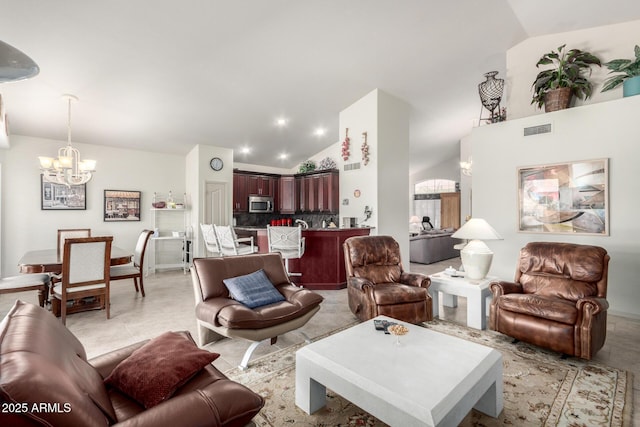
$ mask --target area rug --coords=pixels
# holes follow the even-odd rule
[[[442,320],[437,320],[423,324],[427,328],[498,349],[503,355],[504,401],[504,410],[498,418],[493,418],[472,409],[460,426],[553,426],[590,427],[599,426],[626,427],[631,425],[632,401],[632,378],[629,372],[596,363],[573,358],[561,359],[559,354],[520,342],[513,345],[512,339],[493,331],[480,331]],[[255,425],[277,427],[289,425],[304,426],[380,426],[386,425],[340,396],[327,389],[327,406],[310,416],[295,405],[295,351],[307,344],[301,343],[253,361],[248,370],[242,371],[236,368],[226,372],[229,377],[247,386],[264,397],[266,401],[265,407],[254,420]]]

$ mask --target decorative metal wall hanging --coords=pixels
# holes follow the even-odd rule
[[[367,143],[367,132],[363,132],[362,134],[364,142],[363,142],[361,147],[362,159],[364,165],[366,166],[369,162],[369,147]]]
[[[349,150],[350,140],[348,136],[349,128],[346,128],[345,139],[342,144],[341,155],[344,161],[348,160],[350,155]]]
[[[478,85],[479,94],[482,105],[480,115],[480,123],[484,120],[490,123],[500,122],[506,120],[506,109],[501,109],[500,104],[503,93],[504,85],[504,80],[495,77],[498,73],[498,71],[491,71],[484,74],[486,80],[482,82]],[[482,108],[484,107],[490,112],[490,116],[486,118],[482,118]]]

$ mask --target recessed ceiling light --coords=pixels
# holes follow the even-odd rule
[[[285,126],[287,124],[287,120],[284,118],[280,118],[276,120],[276,124],[281,127]]]
[[[315,135],[317,136],[321,136],[325,135],[326,131],[324,128],[317,128],[314,132]]]
[[[288,156],[288,154],[286,153],[283,153],[279,154],[278,158],[282,160],[286,159]]]
[[[248,147],[242,147],[240,150],[241,153],[243,154],[247,154],[251,152],[251,149]]]

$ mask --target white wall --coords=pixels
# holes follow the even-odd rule
[[[487,242],[495,254],[491,273],[505,279],[513,280],[519,249],[531,241],[560,241],[603,246],[611,256],[609,274],[608,297],[611,313],[640,319],[640,294],[637,289],[640,279],[640,228],[638,224],[640,181],[637,176],[640,147],[638,143],[637,121],[640,110],[640,96],[634,96],[506,122],[475,128],[467,139],[472,148],[473,162],[473,216],[485,219],[503,236],[504,240]],[[517,167],[597,158],[609,158],[609,236],[593,236],[558,234],[518,233],[517,214],[518,189],[516,175]],[[524,137],[523,128],[551,122],[553,133]]]
[[[73,143],[74,147],[80,150],[82,157],[97,159],[97,171],[87,186],[87,209],[79,211],[41,211],[40,198],[41,187],[38,155],[55,156],[59,147],[66,145],[65,141],[50,140],[16,135],[11,135],[11,149],[3,150],[2,161],[2,276],[18,274],[17,266],[19,258],[28,250],[56,248],[57,228],[92,228],[92,235],[114,235],[114,245],[133,250],[139,233],[143,228],[153,228],[153,216],[150,210],[154,192],[166,193],[170,190],[177,195],[185,193],[185,167],[184,156],[154,153],[95,145]],[[106,189],[111,190],[136,190],[142,192],[141,209],[141,222],[103,222],[103,196]]]
[[[226,205],[226,224],[218,224],[223,225],[229,224],[232,218],[233,200],[233,170],[236,166],[233,162],[233,150],[224,148],[206,145],[197,145],[187,154],[185,162],[186,166],[186,185],[187,191],[191,196],[191,202],[190,223],[193,230],[193,250],[196,257],[205,255],[199,224],[205,221],[205,193],[207,183],[217,183],[225,185]],[[210,168],[210,160],[214,157],[219,157],[223,162],[223,170],[215,171]]]
[[[356,217],[361,225],[364,218],[365,205],[371,207],[374,215],[364,224],[375,227],[371,234],[391,235],[399,242],[405,266],[408,269],[409,251],[408,220],[410,216],[407,192],[409,185],[409,107],[405,102],[391,95],[376,89],[342,111],[339,118],[340,142],[337,147],[339,155],[345,136],[345,129],[349,127],[350,149],[350,157],[345,162],[340,155],[337,161],[340,172],[340,193],[343,203],[340,208],[340,222],[345,217]],[[369,162],[366,166],[362,161],[361,146],[363,142],[363,132],[367,132],[367,143],[369,147]],[[345,171],[344,165],[360,161],[360,169]],[[360,198],[353,195],[357,189],[360,193]]]
[[[640,19],[620,24],[598,27],[575,31],[530,38],[508,50],[506,56],[507,79],[506,83],[508,87],[506,101],[508,120],[539,114],[544,114],[544,107],[541,111],[534,105],[530,104],[532,96],[531,86],[537,74],[550,66],[542,66],[537,69],[535,65],[542,55],[553,50],[566,43],[566,50],[574,48],[585,50],[599,57],[603,63],[615,59],[634,59],[634,46],[640,43]],[[622,94],[621,86],[613,90],[601,93],[602,83],[608,76],[608,69],[604,66],[594,68],[590,79],[594,84],[594,91],[592,97],[587,100],[576,100],[576,106],[592,104],[620,98]]]

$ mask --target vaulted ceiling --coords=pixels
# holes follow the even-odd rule
[[[35,78],[0,85],[11,133],[61,140],[66,140],[67,106],[61,95],[70,92],[80,99],[72,108],[72,141],[171,153],[186,153],[197,143],[233,148],[235,161],[290,168],[345,136],[338,128],[338,113],[376,87],[405,100],[411,107],[411,172],[416,171],[457,154],[459,139],[468,133],[481,112],[477,86],[486,71],[497,70],[504,77],[506,50],[528,37],[640,19],[640,2],[621,0],[536,0],[443,1],[411,0],[134,0],[89,1],[85,0],[0,0],[0,39],[27,53],[42,69]],[[326,131],[324,135],[314,134],[319,127]],[[247,155],[239,151],[244,147],[251,149]],[[282,117],[285,126],[275,124]]]

